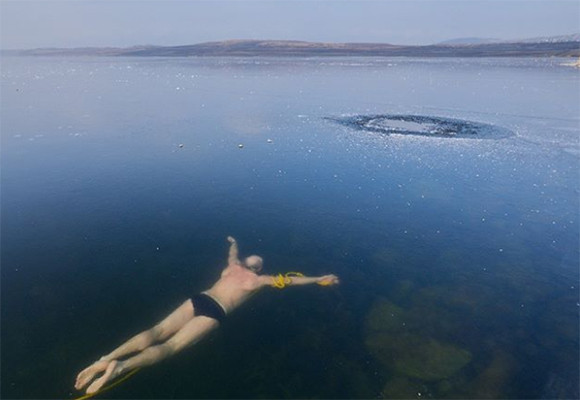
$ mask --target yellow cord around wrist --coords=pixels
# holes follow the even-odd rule
[[[289,272],[283,275],[281,274],[272,277],[273,281],[271,285],[279,289],[283,289],[292,283],[292,277],[303,277],[303,274],[299,272]],[[315,282],[321,286],[329,286],[334,284],[333,279],[328,279],[324,280]]]
[[[291,277],[293,276],[297,277],[301,277],[305,276],[302,273],[298,272],[289,272],[284,275],[280,274],[276,276],[272,277],[273,281],[272,285],[277,288],[279,289],[283,289],[284,288],[292,283],[292,281]]]

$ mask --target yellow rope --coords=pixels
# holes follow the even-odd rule
[[[301,277],[305,276],[299,272],[289,272],[284,275],[280,274],[272,277],[273,280],[272,285],[278,289],[282,289],[291,284],[292,282],[291,276],[292,277],[294,276]],[[323,281],[315,282],[319,285],[324,286],[329,286],[334,284],[333,280],[328,279]]]
[[[119,385],[130,378],[140,370],[140,368],[136,368],[128,373],[124,376],[117,380],[113,382],[109,385],[105,386],[96,392],[90,394],[86,394],[80,397],[73,399],[74,400],[86,400],[111,389]]]
[[[272,285],[278,289],[282,289],[291,284],[292,282],[291,276],[292,277],[294,276],[301,277],[305,276],[299,272],[289,272],[284,275],[280,274],[272,277],[273,281]],[[327,279],[327,280],[316,282],[318,285],[325,286],[329,286],[335,284],[331,279]]]
[[[294,276],[301,277],[305,276],[302,273],[298,272],[289,272],[284,275],[280,274],[276,276],[272,277],[273,281],[272,285],[277,288],[279,289],[283,289],[284,288],[292,283],[292,281],[291,277]]]
[[[279,289],[283,289],[286,285],[286,282],[284,276],[281,274],[272,277],[273,282],[272,283],[273,286]]]

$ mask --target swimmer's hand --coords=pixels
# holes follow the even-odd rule
[[[324,286],[328,286],[332,285],[339,284],[339,278],[335,275],[331,274],[329,275],[325,275],[318,278],[316,282],[319,285]]]
[[[232,236],[228,236],[227,238],[228,242],[232,243],[232,244],[236,242],[236,241]]]

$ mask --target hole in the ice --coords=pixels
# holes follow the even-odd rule
[[[332,118],[327,119],[348,127],[359,130],[387,134],[414,135],[435,137],[454,138],[497,139],[512,136],[513,132],[504,128],[489,124],[464,120],[430,116],[385,114],[383,115],[360,115]]]

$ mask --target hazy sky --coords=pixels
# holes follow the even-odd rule
[[[580,0],[454,0],[378,0],[374,1],[290,0],[238,1],[148,0],[38,0],[0,0],[0,46],[5,49],[45,47],[108,46],[129,46],[137,44],[177,45],[229,39],[291,39],[313,41],[356,42],[384,42],[396,44],[428,44],[453,38],[474,37],[512,39],[580,33]]]

